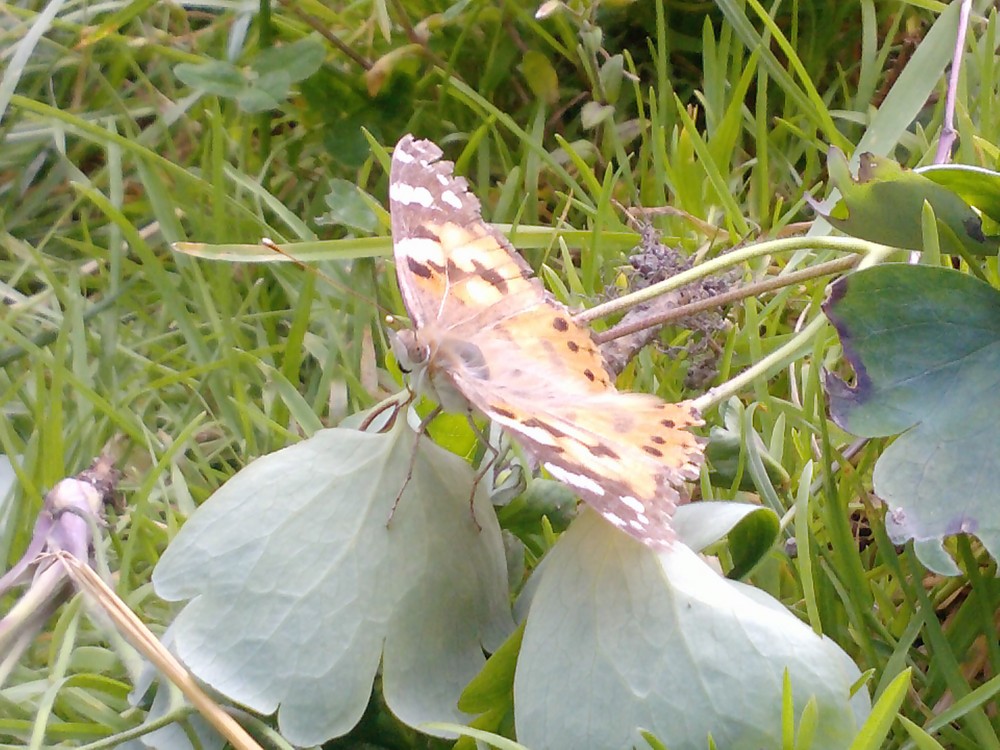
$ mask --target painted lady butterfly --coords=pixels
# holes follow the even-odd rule
[[[402,368],[410,370],[412,387],[450,411],[478,410],[510,432],[555,478],[567,484],[614,525],[653,547],[664,548],[674,539],[670,519],[680,501],[683,482],[696,479],[703,459],[702,441],[684,428],[703,423],[691,403],[668,404],[653,396],[618,392],[588,329],[574,322],[569,311],[550,295],[506,239],[482,220],[479,202],[434,143],[406,135],[395,147],[390,174],[390,205],[396,267],[401,294],[415,329],[394,333],[393,347]]]

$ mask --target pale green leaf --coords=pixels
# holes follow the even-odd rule
[[[381,662],[383,692],[388,707],[403,721],[415,727],[431,721],[464,721],[456,703],[462,690],[484,665],[483,649],[492,650],[512,631],[503,546],[496,518],[483,490],[475,498],[477,529],[470,511],[472,471],[468,464],[424,438],[419,441],[411,479],[405,480],[414,447],[414,433],[400,416],[394,429],[381,435],[340,428],[321,431],[307,440],[257,460],[241,471],[196,512],[167,549],[153,575],[158,594],[169,600],[191,599],[173,625],[177,653],[201,679],[231,699],[264,714],[278,710],[278,728],[293,744],[316,744],[349,731],[362,716]],[[405,483],[405,490],[389,524],[392,505]]]
[[[587,747],[624,748],[640,745],[640,730],[648,730],[668,747],[704,747],[709,734],[720,747],[738,750],[780,746],[782,683],[786,668],[791,681],[797,717],[812,697],[816,700],[816,749],[846,748],[869,708],[866,693],[850,698],[850,688],[859,675],[856,665],[833,642],[818,635],[760,590],[722,578],[682,543],[659,555],[587,511],[569,528],[546,559],[530,607],[514,685],[515,716],[519,741],[528,746],[553,750]]]

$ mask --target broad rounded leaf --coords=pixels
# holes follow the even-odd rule
[[[1000,293],[984,282],[951,269],[890,263],[852,274],[832,284],[824,309],[840,335],[844,353],[857,374],[853,387],[832,376],[827,378],[831,415],[841,427],[866,438],[904,433],[884,451],[874,469],[874,490],[888,505],[887,525],[894,542],[914,538],[923,563],[940,572],[958,572],[940,549],[942,537],[961,532],[975,533],[995,558],[1000,554],[1000,497],[994,475],[995,446],[1000,443],[998,385],[1000,381]]]
[[[781,747],[782,682],[785,669],[790,675],[797,718],[810,698],[816,699],[818,722],[814,749],[846,748],[869,707],[864,691],[850,699],[850,688],[861,673],[834,643],[822,638],[759,590],[720,577],[681,543],[660,555],[613,528],[588,509],[564,534],[539,569],[542,576],[531,602],[514,684],[515,717],[518,740],[527,746],[551,750],[590,747],[612,750],[643,746],[639,730],[648,730],[668,747],[705,747],[710,734],[717,746],[733,750]]]
[[[317,219],[317,223],[321,225],[341,225],[349,229],[368,234],[374,233],[378,227],[378,218],[364,197],[360,188],[352,182],[338,178],[332,178],[329,182],[329,191],[324,197],[324,201],[329,209],[327,213]]]
[[[316,37],[306,37],[293,43],[269,48],[264,50],[253,59],[251,66],[261,78],[280,72],[282,76],[290,82],[294,83],[309,77],[317,71],[325,58],[326,48]]]
[[[311,745],[345,733],[359,720],[367,704],[381,659],[383,691],[387,705],[401,720],[414,727],[432,721],[463,721],[456,704],[463,688],[484,665],[483,648],[495,649],[513,628],[508,601],[505,559],[500,530],[484,491],[476,494],[474,524],[470,507],[472,472],[467,463],[421,438],[411,478],[405,481],[414,448],[414,432],[399,418],[396,427],[382,435],[343,429],[327,429],[300,443],[255,461],[235,476],[192,516],[162,557],[153,575],[157,593],[169,600],[192,599],[174,622],[175,651],[200,678],[236,702],[264,714],[278,710],[279,731],[294,744]],[[404,483],[406,487],[389,524],[391,508]]]
[[[252,114],[280,108],[284,101],[287,90],[279,91],[277,95],[272,91],[256,86],[249,86],[237,94],[235,98],[238,105],[243,111]]]
[[[262,92],[271,97],[275,101],[281,103],[285,101],[288,97],[292,86],[292,80],[286,72],[282,70],[275,70],[251,79],[250,91],[257,91]]]
[[[744,524],[749,523],[757,533],[761,544],[770,549],[777,537],[780,527],[780,521],[775,513],[768,508],[747,503],[727,501],[702,501],[681,505],[677,510],[674,519],[674,524],[678,539],[684,544],[695,551],[700,551],[724,538],[734,530]]]
[[[246,85],[246,79],[242,72],[233,64],[223,61],[211,61],[201,64],[181,63],[174,67],[174,74],[185,84],[193,88],[197,88],[218,96],[234,98],[242,92]]]

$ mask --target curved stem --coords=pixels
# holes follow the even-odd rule
[[[826,326],[828,320],[823,316],[817,316],[801,331],[785,344],[737,376],[693,400],[692,403],[699,411],[703,412],[713,405],[729,398],[759,377],[767,378],[797,358],[809,347],[811,338]]]
[[[852,253],[864,256],[874,253],[887,252],[889,248],[852,237],[795,237],[762,242],[736,249],[719,257],[712,259],[646,288],[583,311],[574,317],[577,322],[583,323],[623,311],[710,275],[724,270],[754,258],[798,249],[824,249]]]
[[[702,300],[673,308],[664,312],[651,315],[624,325],[617,326],[607,331],[593,334],[599,344],[655,326],[661,325],[746,298],[753,297],[815,278],[848,270],[856,266],[862,259],[857,256],[850,256],[794,272],[769,278]]]

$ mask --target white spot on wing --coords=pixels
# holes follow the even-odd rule
[[[466,283],[466,290],[470,297],[477,303],[481,305],[490,305],[498,302],[502,299],[502,295],[495,285],[489,282],[471,276]]]
[[[458,196],[452,190],[444,190],[441,196],[443,201],[454,208],[458,209],[462,209],[462,203]]]
[[[390,199],[404,205],[418,204],[428,209],[433,203],[433,197],[428,189],[424,187],[416,187],[400,182],[395,182],[390,185]]]
[[[621,518],[614,513],[607,511],[601,512],[604,517],[616,526],[620,527],[624,527],[627,523]]]
[[[402,163],[407,164],[411,163],[415,160],[413,156],[409,153],[402,149],[396,149],[393,153],[393,160]]]
[[[428,238],[409,237],[400,239],[395,242],[395,254],[399,257],[411,257],[415,260],[421,262],[433,261],[439,265],[445,264],[441,245],[435,241]]]
[[[554,444],[554,438],[549,432],[541,428],[535,427],[527,427],[523,425],[518,425],[516,429],[520,433],[532,440],[541,444],[550,446]]]
[[[443,186],[447,186],[450,182],[448,177],[442,174],[438,173],[436,177],[439,183]]]
[[[546,462],[545,467],[556,479],[579,489],[587,491],[599,496],[605,496],[605,489],[592,479],[583,475],[572,472],[564,468]]]
[[[634,497],[630,496],[622,496],[621,501],[632,510],[640,514],[645,510],[644,504],[639,501]]]

